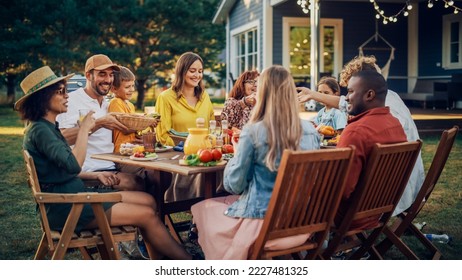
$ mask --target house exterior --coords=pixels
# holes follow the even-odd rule
[[[434,1],[432,9],[428,8],[428,1],[378,0],[373,3],[368,0],[317,0],[319,4],[319,21],[318,38],[319,58],[315,63],[319,63],[316,81],[323,75],[338,77],[343,65],[359,54],[358,48],[367,42],[363,50],[364,55],[373,55],[377,57],[379,66],[384,67],[389,60],[388,83],[390,88],[399,93],[412,92],[418,79],[428,79],[450,81],[453,74],[462,73],[462,36],[462,13],[454,13],[456,5],[462,8],[462,2],[456,0],[453,5],[445,9],[445,0]],[[283,65],[290,70],[296,82],[309,84],[312,80],[310,74],[311,65],[310,52],[310,13],[305,14],[299,4],[300,0],[221,0],[212,23],[226,25],[227,40],[226,55],[227,72],[236,78],[244,71],[250,69],[262,69],[275,64]],[[395,22],[383,23],[383,18],[377,21],[375,5],[379,6],[387,17],[399,13]],[[227,90],[232,84],[228,79]],[[412,10],[406,7],[412,3]],[[403,15],[407,10],[408,16]]]

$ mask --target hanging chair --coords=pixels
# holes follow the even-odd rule
[[[373,35],[369,38],[358,48],[359,50],[359,56],[364,56],[364,52],[365,50],[374,51],[390,51],[390,55],[388,60],[385,65],[381,67],[382,75],[384,76],[385,80],[387,80],[389,73],[390,66],[391,62],[394,58],[394,53],[395,49],[384,37],[379,34],[378,29],[378,24],[376,20],[376,31],[374,35]],[[367,46],[374,38],[376,43],[380,40],[379,39],[383,41],[387,46],[388,47],[367,47]]]

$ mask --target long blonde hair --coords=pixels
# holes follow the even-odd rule
[[[283,66],[271,66],[263,71],[259,78],[259,82],[257,92],[257,102],[249,121],[249,123],[254,123],[262,121],[268,132],[268,152],[265,158],[265,165],[272,171],[277,171],[276,160],[284,149],[298,150],[302,133],[301,121],[299,114],[299,105],[297,99],[297,95],[294,81],[289,72]]]

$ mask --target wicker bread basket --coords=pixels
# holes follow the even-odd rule
[[[114,116],[119,120],[117,121],[119,121],[127,127],[127,128],[135,130],[143,130],[152,125],[155,123],[156,119],[147,117],[142,115],[132,114],[118,114]]]

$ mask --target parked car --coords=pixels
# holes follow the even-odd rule
[[[67,82],[67,91],[70,92],[77,90],[78,88],[85,87],[86,83],[86,78],[83,76],[79,74],[77,74],[70,78]]]

